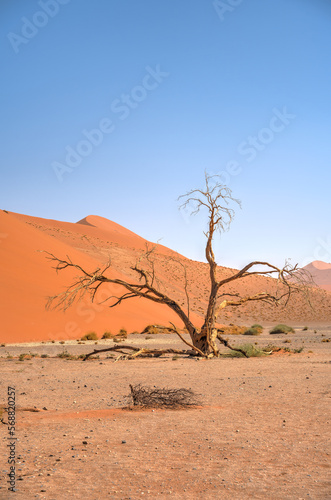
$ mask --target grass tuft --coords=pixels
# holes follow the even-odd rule
[[[279,324],[272,328],[269,333],[272,334],[282,334],[282,333],[286,334],[291,333],[295,333],[295,330],[291,327],[287,325],[283,324]]]

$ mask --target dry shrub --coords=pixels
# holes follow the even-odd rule
[[[232,324],[228,325],[230,326],[222,326],[221,328],[222,332],[226,335],[243,335],[249,329],[245,326],[240,326]]]
[[[147,325],[141,333],[144,334],[149,333],[147,334],[154,335],[160,333],[156,326],[152,325]]]
[[[82,341],[87,340],[98,340],[97,334],[95,332],[91,332],[86,334],[81,338]]]
[[[113,338],[113,334],[109,331],[105,331],[102,337],[102,339],[111,339]]]
[[[121,328],[116,336],[116,337],[120,337],[127,338],[127,336],[128,334],[126,329],[125,328]]]
[[[146,334],[155,335],[161,333],[168,333],[168,329],[167,328],[160,325],[155,325],[149,324],[151,325],[147,325],[141,333],[142,334]]]
[[[139,332],[142,334],[149,334],[153,335],[160,334],[164,334],[173,333],[173,329],[166,326],[161,325],[157,324],[150,324],[145,327],[143,331]],[[178,330],[182,333],[188,333],[187,329],[181,329],[183,330]]]
[[[273,334],[282,334],[282,333],[286,334],[291,333],[295,333],[295,330],[291,327],[287,325],[283,324],[278,324],[268,333]]]
[[[157,388],[145,387],[140,384],[133,386],[130,383],[130,389],[131,393],[128,397],[129,401],[135,406],[145,408],[184,408],[197,406],[199,404],[193,391],[192,390],[183,388],[177,389]]]

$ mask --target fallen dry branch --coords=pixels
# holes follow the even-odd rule
[[[198,406],[199,403],[196,396],[192,390],[183,388],[175,389],[145,387],[140,384],[133,386],[130,383],[130,389],[131,393],[128,397],[134,406],[145,408],[185,408]]]
[[[169,349],[148,349],[124,345],[122,346],[115,346],[108,348],[95,350],[87,354],[83,359],[84,362],[90,357],[97,354],[105,352],[113,351],[117,352],[122,355],[129,359],[133,359],[140,356],[144,357],[148,357],[153,356],[158,357],[164,354],[174,354],[191,355],[192,351],[168,348]],[[125,352],[126,349],[130,352]]]

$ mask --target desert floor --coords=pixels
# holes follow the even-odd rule
[[[222,358],[208,361],[182,357],[172,357],[116,361],[105,354],[87,361],[63,359],[55,356],[65,350],[75,355],[113,344],[111,340],[79,344],[75,342],[9,345],[0,347],[1,404],[7,405],[7,386],[16,388],[16,493],[8,492],[8,425],[1,425],[1,499],[76,499],[97,500],[105,498],[124,499],[153,498],[199,499],[331,499],[330,447],[330,343],[321,341],[331,337],[331,328],[319,326],[306,332],[299,329],[292,335],[269,335],[267,331],[258,337],[231,336],[233,343],[257,342],[261,346],[270,343],[293,349],[304,346],[303,352],[296,354],[285,353],[247,359],[239,358]],[[133,411],[125,408],[130,383],[173,388],[191,388],[200,397],[201,407],[185,410],[155,410]],[[171,335],[144,336],[135,334],[125,342],[130,345],[182,347],[181,341]],[[29,353],[49,354],[49,358],[36,357],[19,362],[18,354]],[[44,409],[40,412],[21,411],[28,407]],[[8,420],[5,412],[2,420]]]

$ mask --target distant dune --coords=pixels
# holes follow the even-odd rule
[[[320,287],[326,290],[331,291],[331,263],[326,263],[322,261],[315,261],[305,266],[305,269],[309,271],[313,277],[316,284]]]
[[[104,291],[93,304],[87,296],[64,313],[58,310],[46,311],[45,307],[48,296],[60,293],[70,284],[77,273],[67,270],[56,273],[45,252],[49,252],[63,259],[69,256],[73,261],[90,271],[104,265],[111,259],[111,276],[137,281],[137,276],[130,268],[143,253],[150,242],[114,222],[98,216],[88,216],[76,223],[71,223],[45,219],[8,212],[0,211],[1,238],[0,243],[1,275],[1,324],[0,341],[5,343],[38,340],[76,339],[90,331],[95,331],[100,337],[107,329],[115,333],[123,326],[129,331],[140,331],[148,324],[158,323],[166,325],[171,321],[182,327],[180,320],[168,307],[142,299],[131,299],[112,309],[102,302],[107,295],[116,295],[120,293],[119,287],[105,285]],[[201,324],[209,293],[208,268],[206,263],[192,261],[161,245],[156,245],[156,265],[161,287],[185,309],[186,305],[182,265],[186,266],[189,283],[191,318],[197,325]],[[220,322],[246,324],[252,321],[286,321],[306,324],[310,321],[331,322],[331,294],[323,290],[314,290],[313,297],[316,309],[312,311],[302,299],[293,298],[286,311],[259,303],[252,303],[239,309],[225,310]],[[275,280],[256,275],[249,280],[241,280],[235,289],[228,285],[226,292],[239,291],[244,294],[250,294],[273,288]],[[318,273],[319,284],[330,286],[330,268],[319,263],[312,269]],[[219,276],[227,276],[233,273],[232,269],[218,267]]]

